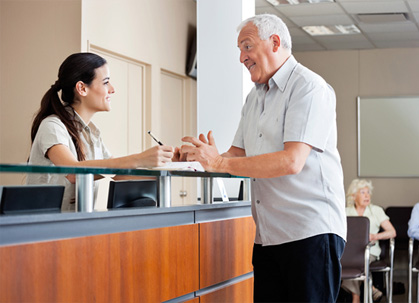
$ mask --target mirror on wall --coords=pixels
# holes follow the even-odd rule
[[[419,96],[411,97],[357,97],[358,131],[358,177],[419,177]]]

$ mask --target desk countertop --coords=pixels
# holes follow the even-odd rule
[[[113,233],[191,224],[249,216],[251,215],[250,204],[249,200],[237,202],[189,205],[164,208],[151,207],[122,209],[116,209],[105,211],[97,211],[90,213],[54,213],[36,214],[4,215],[0,216],[0,245],[9,245],[87,236]]]

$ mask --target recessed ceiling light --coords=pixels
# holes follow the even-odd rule
[[[275,6],[282,5],[293,5],[302,4],[313,3],[331,2],[335,2],[335,0],[266,0],[266,1]]]
[[[337,25],[327,26],[323,25],[321,26],[306,26],[302,27],[304,31],[305,31],[312,36],[331,35],[355,34],[360,33],[360,30],[354,25]]]
[[[400,22],[404,22],[409,21],[408,14],[406,13],[375,13],[371,14],[358,14],[356,15],[359,21],[365,23],[374,24],[379,23]]]

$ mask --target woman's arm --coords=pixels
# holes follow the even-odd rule
[[[61,166],[71,166],[94,167],[121,168],[153,167],[161,166],[170,161],[173,156],[173,148],[169,146],[155,146],[143,152],[122,157],[98,160],[94,160],[78,161],[67,146],[60,144],[52,146],[47,152],[47,155],[54,165]]]
[[[385,220],[380,225],[383,230],[382,232],[375,234],[370,234],[370,241],[383,240],[393,238],[397,237],[396,236],[396,231],[395,229],[389,220]]]

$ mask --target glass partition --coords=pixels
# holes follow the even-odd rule
[[[129,169],[113,168],[91,167],[44,166],[22,164],[0,164],[0,173],[13,173],[40,174],[44,173],[55,174],[75,175],[76,205],[76,210],[80,212],[92,212],[94,204],[94,175],[106,175],[156,177],[157,186],[157,206],[162,207],[171,207],[171,177],[201,177],[201,204],[210,204],[213,202],[212,191],[212,178],[244,178],[224,173],[214,173],[198,171],[182,170],[167,170],[145,169]],[[250,194],[250,182],[245,178],[244,194],[245,200],[249,200]]]
[[[110,174],[121,175],[144,176],[171,176],[194,177],[208,177],[231,178],[244,178],[224,173],[216,173],[182,170],[167,170],[145,169],[131,169],[113,168],[91,167],[79,167],[57,166],[44,166],[21,164],[0,164],[0,173],[46,173],[69,174]]]

